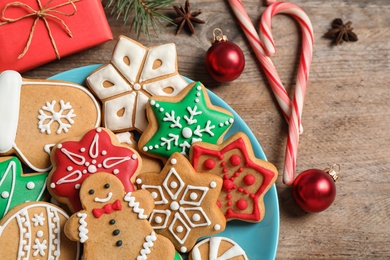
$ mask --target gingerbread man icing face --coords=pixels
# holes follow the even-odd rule
[[[111,174],[98,174],[99,181],[95,182],[87,182],[80,190],[80,197],[82,204],[83,208],[88,211],[92,211],[95,217],[100,216],[106,212],[120,210],[121,206],[119,202],[123,197],[124,193],[122,184],[116,180],[116,177],[109,175]],[[100,208],[103,208],[100,212]]]

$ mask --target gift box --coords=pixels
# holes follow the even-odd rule
[[[49,62],[91,47],[112,39],[112,34],[109,26],[100,0],[0,0],[0,71],[12,69],[21,72],[34,68]]]

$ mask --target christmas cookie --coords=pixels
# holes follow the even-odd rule
[[[20,161],[15,157],[0,157],[0,219],[10,210],[16,206],[25,202],[42,200],[45,196],[47,173],[24,174]]]
[[[258,222],[263,219],[265,211],[263,199],[264,195],[276,180],[277,176],[277,170],[273,164],[255,157],[252,148],[249,138],[244,133],[238,132],[219,145],[215,145],[206,143],[195,143],[191,149],[190,156],[190,160],[196,171],[212,173],[223,178],[223,187],[218,199],[218,203],[227,220],[237,219],[252,222]]]
[[[138,147],[138,143],[134,138],[134,134],[131,132],[122,132],[124,133],[120,133],[116,134],[121,144],[126,145],[135,150],[138,152],[142,160],[142,166],[139,172],[137,173],[139,174],[147,172],[160,172],[162,168],[162,164],[161,160],[149,156],[144,153],[140,152]],[[131,179],[131,180],[134,184],[137,175],[133,175]]]
[[[79,195],[79,190],[82,183],[87,177],[101,171],[117,176],[122,182],[126,191],[133,191],[133,185],[130,180],[132,176],[138,172],[141,166],[141,161],[137,152],[127,146],[120,145],[118,139],[110,130],[103,128],[96,128],[87,132],[85,135],[64,140],[54,146],[51,155],[53,168],[49,175],[47,183],[48,190],[55,199],[62,203],[66,204],[72,212],[81,210],[81,205]]]
[[[69,240],[65,235],[64,230],[65,223],[69,217],[65,211],[55,205],[45,202],[28,202],[20,205],[11,210],[0,222],[0,259],[4,260],[25,259],[63,259],[61,260],[79,259],[79,244]]]
[[[87,79],[87,83],[90,88],[103,103],[103,126],[115,132],[121,132],[131,130],[136,130],[143,132],[147,125],[147,121],[145,111],[149,97],[156,95],[161,96],[175,96],[187,85],[186,81],[178,74],[177,63],[177,57],[175,45],[171,43],[149,48],[144,46],[137,42],[124,36],[120,36],[115,47],[110,63],[100,68],[91,74]]]
[[[22,79],[19,73],[12,71],[4,71],[0,76],[0,155],[6,155],[15,154],[31,168],[35,171],[40,172],[48,171],[51,165],[49,153],[52,146],[60,140],[68,136],[72,136],[79,135],[90,129],[100,125],[100,107],[92,94],[85,88],[79,85],[62,81],[42,80],[34,80]]]
[[[72,215],[65,226],[65,233],[72,241],[79,241],[84,244],[84,259],[139,259],[170,260],[174,259],[175,250],[171,242],[166,238],[156,234],[147,219],[154,208],[153,199],[147,191],[140,190],[126,193],[121,181],[114,175],[101,172],[92,175],[85,180],[82,185],[80,191],[80,198],[84,209]]]
[[[169,159],[163,169],[160,173],[146,173],[139,175],[136,181],[138,188],[149,191],[154,199],[155,207],[151,214],[149,221],[156,232],[163,235],[171,240],[179,252],[184,253],[190,251],[200,237],[211,235],[221,232],[225,229],[226,221],[216,202],[222,186],[222,178],[211,174],[195,172],[187,158],[179,153],[174,153]]]
[[[233,116],[229,111],[211,104],[206,88],[199,82],[194,82],[186,87],[177,97],[152,97],[147,108],[147,115],[150,123],[142,135],[139,141],[139,146],[142,151],[152,156],[165,160],[170,157],[173,153],[178,152],[187,155],[192,144],[201,141],[215,144],[221,141],[224,135],[234,122]]]
[[[213,259],[224,260],[249,260],[245,252],[237,243],[230,239],[225,237],[212,237],[203,240],[195,245],[195,246],[192,250],[189,255],[189,260],[209,260]]]

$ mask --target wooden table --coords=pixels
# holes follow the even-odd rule
[[[302,121],[304,132],[300,138],[297,166],[298,173],[311,168],[322,169],[336,163],[341,164],[341,175],[337,183],[337,196],[333,205],[323,213],[311,214],[304,213],[295,204],[289,187],[285,186],[280,175],[276,183],[280,206],[280,235],[277,259],[390,259],[390,106],[390,1],[386,0],[326,0],[295,0],[294,3],[302,7],[311,19],[315,34],[315,47]],[[206,24],[196,26],[196,34],[191,36],[185,31],[175,37],[175,28],[168,28],[167,32],[150,42],[144,37],[139,39],[140,43],[150,46],[173,41],[178,46],[179,72],[193,79],[201,81],[235,110],[249,126],[261,144],[269,160],[282,172],[287,132],[287,126],[267,81],[241,29],[237,23],[227,1],[214,1],[198,0],[192,2],[192,8],[204,10],[199,18],[206,20]],[[230,39],[242,48],[246,59],[246,67],[241,77],[230,84],[218,84],[209,77],[203,64],[205,53],[209,47],[213,29],[218,27],[222,29]],[[300,33],[296,24],[291,18],[280,15],[273,19],[273,31],[279,52],[273,60],[290,94],[294,84],[298,59]],[[44,78],[60,72],[81,66],[109,61],[115,40],[46,65],[23,74],[24,77]],[[321,36],[330,28],[331,20],[339,17],[346,21],[351,20],[359,38],[358,42],[333,46]],[[244,4],[253,22],[257,24],[265,6],[261,1],[245,0]],[[119,34],[135,37],[120,21],[108,17],[115,39]]]

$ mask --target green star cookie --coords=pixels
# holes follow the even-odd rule
[[[147,153],[151,156],[167,160],[173,153],[178,152],[187,156],[192,143],[201,141],[214,144],[220,143],[224,135],[234,122],[233,115],[228,111],[220,107],[212,105],[205,87],[199,82],[194,82],[186,87],[177,97],[153,97],[149,99],[149,103],[147,107],[147,116],[149,121],[149,125],[142,135],[139,141],[139,147],[143,152]]]
[[[28,201],[38,201],[43,199],[46,186],[47,173],[23,174],[23,170],[20,161],[15,157],[4,157],[0,159],[0,220],[11,209],[18,205]]]

